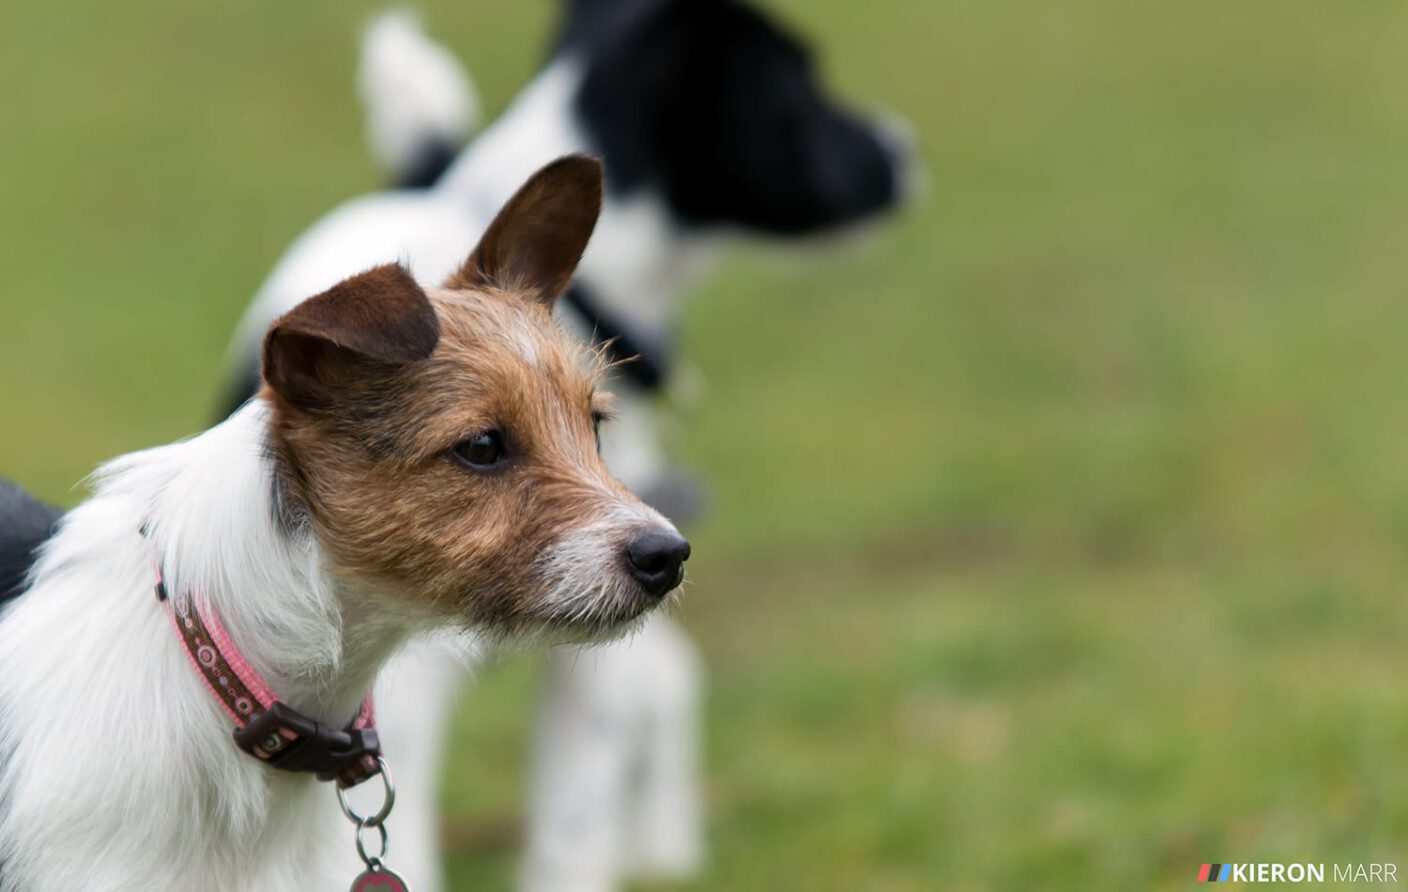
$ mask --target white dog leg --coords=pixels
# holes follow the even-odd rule
[[[432,640],[413,644],[395,658],[378,679],[376,689],[377,724],[383,750],[396,785],[397,799],[387,824],[391,843],[386,862],[421,892],[440,892],[444,885],[441,851],[440,797],[444,747],[447,742],[448,725],[461,683],[468,677],[469,657],[462,648],[447,642]],[[366,813],[380,804],[381,784],[368,783],[352,790],[353,805]],[[354,854],[350,855],[351,867],[362,868]],[[349,830],[348,853],[352,848]]]
[[[621,858],[623,873],[631,879],[680,879],[695,875],[702,865],[704,843],[700,763],[703,669],[696,648],[680,625],[664,615],[652,620],[633,649],[644,731],[638,739],[638,771],[627,791]]]
[[[622,793],[632,731],[628,695],[618,674],[621,667],[605,650],[562,648],[552,650],[537,723],[525,855],[520,885],[523,892],[607,892],[616,888]]]
[[[699,669],[692,647],[674,622],[656,615],[630,640],[595,648],[559,648],[552,653],[537,731],[533,784],[521,887],[524,892],[614,892],[626,873],[676,874],[694,868],[700,859],[701,841],[695,731]]]

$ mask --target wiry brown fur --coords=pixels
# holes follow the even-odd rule
[[[273,391],[265,392],[274,405],[271,437],[291,497],[348,574],[385,585],[399,595],[465,614],[472,623],[511,630],[542,618],[533,595],[543,589],[534,574],[537,559],[563,530],[632,496],[607,472],[595,448],[594,414],[603,408],[596,391],[597,369],[584,363],[581,349],[559,330],[547,306],[498,291],[471,293],[431,292],[442,333],[431,357],[365,380],[336,413],[309,413],[290,406]],[[501,472],[479,473],[465,468],[452,457],[453,446],[488,428],[502,430],[508,457]],[[531,360],[521,349],[531,344]]]
[[[667,523],[610,476],[597,452],[595,424],[606,407],[597,387],[603,365],[561,330],[552,317],[552,290],[564,286],[590,232],[574,202],[595,208],[600,196],[599,164],[571,157],[544,168],[508,205],[448,288],[424,292],[401,270],[384,267],[360,275],[305,303],[274,325],[266,341],[264,398],[272,404],[270,439],[285,504],[312,527],[344,575],[486,630],[510,633],[553,627],[588,633],[621,626],[658,602],[634,586],[622,564],[626,542],[646,528]],[[456,446],[487,430],[501,434],[505,459],[488,470],[469,468],[453,455]],[[578,593],[563,600],[565,566],[575,568],[584,552],[593,558]],[[574,206],[561,230],[551,230],[552,212]],[[512,281],[514,291],[491,284]]]

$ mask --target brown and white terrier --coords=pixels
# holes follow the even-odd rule
[[[441,289],[423,290],[401,266],[378,266],[304,303],[274,324],[264,342],[265,399],[272,404],[271,440],[288,504],[315,526],[344,571],[428,606],[452,610],[478,627],[503,634],[539,629],[596,635],[634,619],[681,583],[689,545],[667,521],[645,506],[609,474],[599,455],[598,427],[609,415],[608,395],[597,390],[605,364],[564,334],[551,316],[594,227],[601,197],[601,171],[597,161],[571,155],[548,166],[526,184],[492,223],[476,250]]]
[[[28,588],[0,616],[0,890],[243,889],[305,890],[345,883],[346,829],[329,794],[308,775],[274,771],[232,745],[230,720],[190,664],[166,612],[215,616],[253,671],[287,706],[330,728],[348,727],[383,663],[413,633],[456,627],[495,637],[596,637],[623,630],[679,587],[690,546],[669,523],[611,478],[597,452],[596,431],[609,409],[597,388],[602,366],[557,326],[551,313],[592,233],[601,200],[600,164],[571,155],[541,169],[505,206],[462,267],[440,288],[423,288],[396,264],[371,269],[309,299],[272,325],[264,343],[261,395],[225,422],[195,438],[119,458],[100,471],[94,496],[71,512],[45,547]]]

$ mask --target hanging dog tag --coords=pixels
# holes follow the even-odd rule
[[[384,786],[384,798],[380,810],[370,815],[363,815],[354,810],[344,794],[344,788],[340,785],[335,787],[338,803],[345,816],[356,825],[354,834],[355,848],[366,869],[352,881],[350,892],[409,892],[409,884],[398,874],[386,867],[382,859],[386,857],[389,844],[389,836],[385,821],[391,811],[395,801],[395,790],[389,769],[381,755],[375,755],[376,771],[370,776],[379,776]],[[368,853],[363,836],[364,830],[376,828],[379,838],[379,850],[375,856]]]
[[[350,892],[409,892],[409,887],[405,880],[395,873],[384,866],[380,866],[367,869],[353,881]]]

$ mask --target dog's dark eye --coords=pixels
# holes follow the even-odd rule
[[[474,469],[483,470],[493,467],[503,459],[504,453],[501,434],[495,430],[489,430],[473,436],[454,447],[453,452],[457,459]]]

